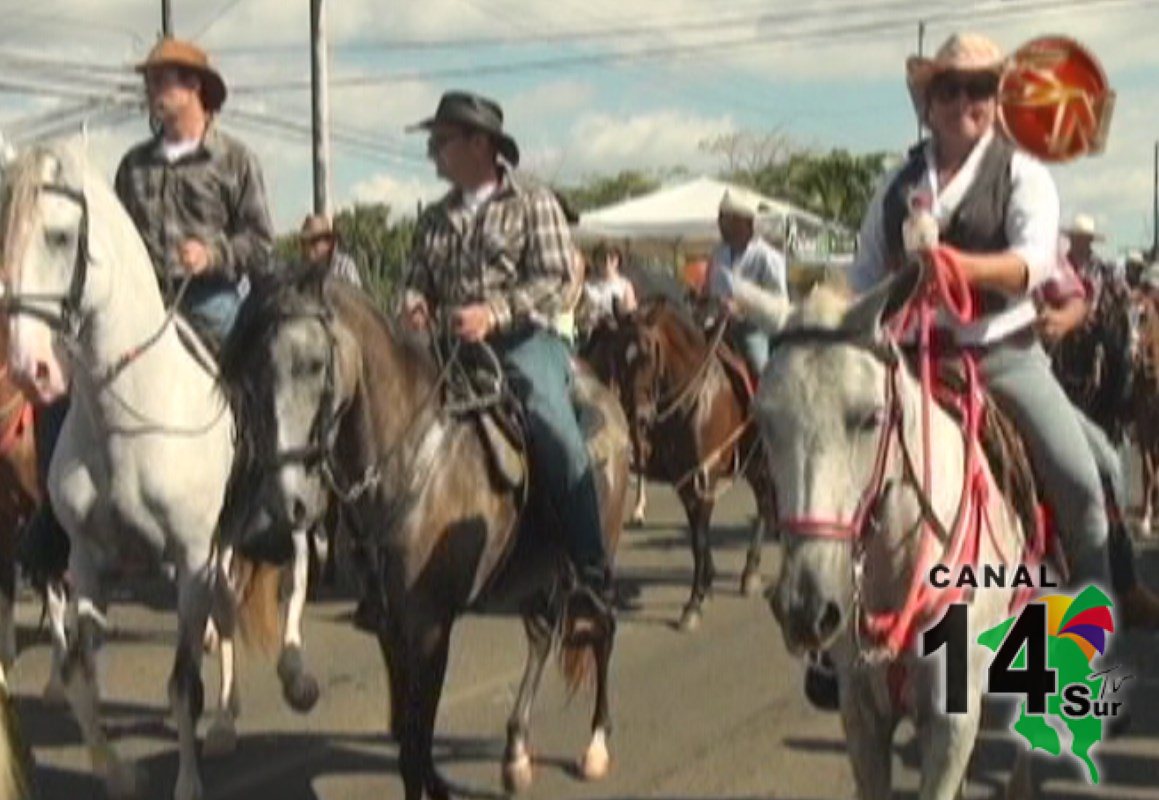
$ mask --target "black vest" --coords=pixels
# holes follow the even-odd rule
[[[1006,231],[1006,217],[1012,190],[1011,163],[1015,148],[1002,137],[995,135],[983,155],[973,182],[940,234],[940,241],[968,253],[1000,253],[1010,248]],[[909,151],[906,163],[888,189],[884,198],[883,216],[889,268],[894,270],[905,262],[902,225],[908,213],[906,197],[910,189],[921,184],[926,173],[925,146],[923,141]],[[981,314],[993,314],[1006,308],[1011,300],[1007,295],[997,290],[983,289],[976,292]]]

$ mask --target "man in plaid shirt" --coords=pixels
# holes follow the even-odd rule
[[[200,49],[179,39],[162,39],[137,70],[144,75],[150,111],[160,123],[160,133],[127,152],[115,177],[115,190],[141,235],[157,273],[166,302],[173,302],[179,286],[189,280],[180,306],[199,332],[216,348],[231,329],[240,301],[237,285],[243,277],[270,268],[273,250],[273,236],[260,164],[246,146],[218,129],[214,122],[227,94],[224,82]]]
[[[423,213],[416,229],[404,300],[404,315],[413,327],[446,329],[468,342],[486,342],[498,354],[509,384],[527,411],[532,459],[564,528],[565,544],[583,583],[602,607],[606,603],[610,580],[602,538],[596,486],[585,444],[571,400],[571,373],[568,349],[553,327],[571,280],[573,247],[564,211],[548,189],[524,187],[508,171],[519,163],[519,150],[514,140],[502,130],[503,112],[495,101],[465,92],[448,92],[441,99],[436,114],[413,128],[428,131],[428,153],[440,176],[452,184],[451,192]]]

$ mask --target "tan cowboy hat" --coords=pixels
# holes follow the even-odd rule
[[[305,218],[299,232],[299,240],[302,242],[311,242],[322,237],[331,238],[335,236],[330,220],[325,215],[315,214],[311,214]]]
[[[906,80],[913,104],[918,113],[924,117],[930,85],[938,75],[948,72],[990,72],[1000,76],[1007,69],[1008,61],[1001,49],[993,40],[980,33],[955,33],[945,41],[932,58],[912,56],[906,60]]]
[[[520,159],[519,149],[513,137],[503,130],[504,115],[500,105],[493,100],[473,93],[461,91],[449,91],[443,94],[434,115],[407,128],[408,132],[427,130],[440,123],[454,124],[483,132],[493,137],[499,152],[511,167],[517,167]]]
[[[1100,241],[1104,238],[1102,234],[1098,233],[1095,219],[1090,214],[1079,213],[1074,216],[1071,226],[1063,228],[1061,232],[1068,236],[1068,238],[1085,237],[1095,241]]]
[[[719,208],[719,214],[727,214],[751,220],[755,220],[759,213],[763,210],[765,205],[761,199],[747,192],[729,189],[723,194]]]
[[[150,69],[162,67],[180,67],[197,73],[202,81],[202,100],[206,110],[212,113],[220,110],[227,96],[227,90],[223,78],[209,62],[207,54],[201,49],[190,42],[168,37],[159,40],[143,62],[134,67],[138,73],[146,74]]]

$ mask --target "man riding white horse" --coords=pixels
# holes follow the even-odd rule
[[[854,291],[865,292],[908,260],[902,229],[915,191],[925,196],[940,232],[940,242],[949,248],[982,305],[978,322],[964,326],[945,319],[938,322],[955,343],[973,350],[989,393],[1022,434],[1045,500],[1051,505],[1075,583],[1111,586],[1107,553],[1108,517],[1099,471],[1076,411],[1056,380],[1034,329],[1036,311],[1030,294],[1053,275],[1057,260],[1059,201],[1054,183],[1045,166],[995,133],[998,84],[1007,62],[998,46],[980,34],[951,35],[932,58],[911,57],[907,63],[907,82],[915,108],[932,133],[931,138],[912,149],[905,162],[875,196],[861,228],[859,252],[849,275]]]
[[[227,96],[226,84],[203,50],[188,42],[165,37],[135,69],[143,75],[150,116],[160,124],[159,133],[128,151],[117,170],[114,189],[139,231],[156,270],[167,303],[177,302],[201,335],[215,348],[227,336],[240,302],[237,286],[243,276],[271,265],[273,238],[260,164],[244,145],[217,129],[213,123]],[[27,567],[39,572],[62,568],[68,542],[48,503],[43,503],[28,531],[21,558]],[[38,409],[35,424],[38,460],[44,481],[68,407],[68,398]]]
[[[598,607],[607,604],[610,576],[602,540],[597,494],[592,469],[570,396],[571,370],[567,347],[552,326],[571,278],[572,242],[563,209],[548,189],[526,187],[515,181],[510,171],[519,163],[519,150],[513,138],[504,131],[501,106],[489,99],[465,92],[448,92],[442,96],[435,115],[414,127],[428,132],[428,153],[440,176],[452,184],[451,191],[422,214],[416,231],[404,301],[405,317],[414,328],[434,328],[437,335],[446,324],[450,334],[467,343],[485,343],[497,353],[508,383],[525,409],[530,435],[531,463],[561,523],[566,547],[585,587]]]

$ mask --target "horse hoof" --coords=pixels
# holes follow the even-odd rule
[[[320,696],[320,688],[317,681],[313,676],[306,673],[300,673],[295,679],[283,684],[283,693],[286,701],[294,711],[304,714],[310,712],[316,704]]]
[[[700,627],[702,617],[701,610],[694,608],[686,608],[683,613],[677,626],[681,632],[689,633],[697,631]]]
[[[236,751],[237,743],[237,733],[231,718],[219,715],[206,733],[202,749],[202,754],[205,759],[219,758],[231,755]]]
[[[220,638],[216,627],[212,621],[208,621],[205,632],[204,632],[202,645],[204,654],[212,655],[216,653],[220,644]]]
[[[136,767],[130,762],[121,762],[117,761],[110,764],[104,780],[107,793],[111,800],[135,800],[139,795],[138,791],[139,781]]]
[[[645,515],[641,513],[639,514],[633,514],[628,521],[628,527],[631,529],[638,529],[644,526],[645,520]]]
[[[532,762],[529,755],[524,754],[505,763],[503,769],[503,782],[505,790],[509,793],[514,794],[525,792],[531,787],[533,780]]]
[[[741,588],[742,594],[746,597],[755,597],[761,594],[764,588],[763,578],[759,572],[755,570],[751,572],[746,571],[742,577]]]
[[[601,780],[607,776],[610,768],[610,757],[607,747],[606,737],[602,731],[598,731],[594,736],[580,763],[579,772],[583,780],[591,782]]]
[[[180,774],[174,792],[174,800],[202,800],[204,793],[200,778],[195,774],[187,777]]]

